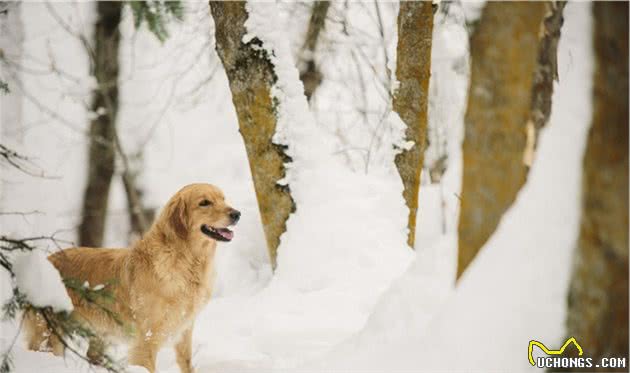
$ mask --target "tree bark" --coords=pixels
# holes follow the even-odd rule
[[[628,2],[594,2],[594,28],[595,66],[593,98],[593,117],[583,163],[582,216],[569,293],[567,326],[569,335],[577,339],[587,355],[596,361],[605,357],[628,357],[629,297],[628,274],[628,193],[629,189],[628,178],[628,122]]]
[[[99,2],[96,4],[98,17],[95,27],[94,40],[93,70],[98,86],[93,93],[91,109],[98,116],[90,122],[90,135],[87,185],[83,200],[83,216],[79,228],[79,244],[83,246],[102,246],[110,186],[115,167],[115,127],[118,104],[118,85],[117,81],[119,68],[118,57],[120,38],[119,26],[123,2]]]
[[[132,242],[141,237],[150,227],[151,223],[154,219],[155,215],[155,209],[149,208],[144,208],[142,202],[142,190],[138,187],[136,182],[137,178],[137,172],[133,172],[127,168],[123,171],[122,178],[123,184],[127,198],[127,209],[129,217],[130,227],[130,237]]]
[[[322,75],[316,65],[314,57],[321,32],[323,31],[327,14],[330,6],[330,1],[315,1],[312,7],[312,11],[303,47],[302,47],[299,66],[300,78],[303,82],[305,94],[309,103],[312,96],[321,83],[322,79]]]
[[[459,228],[459,247],[457,277],[461,275],[496,228],[503,214],[514,201],[519,190],[525,182],[528,169],[526,154],[528,146],[528,126],[531,139],[536,133],[531,133],[534,99],[536,95],[535,84],[540,80],[535,77],[539,71],[538,58],[541,48],[541,25],[548,11],[544,2],[489,2],[484,8],[481,19],[471,39],[471,54],[472,60],[468,104],[465,120],[465,136],[463,146],[463,174]],[[546,84],[552,85],[552,80],[545,80]],[[547,91],[549,103],[551,91]]]
[[[406,140],[414,141],[415,145],[410,150],[404,150],[396,156],[395,163],[404,185],[403,196],[409,209],[408,224],[408,243],[410,247],[414,248],[419,185],[424,153],[426,147],[427,115],[428,105],[433,19],[432,2],[418,1],[400,2],[398,18],[398,35],[396,77],[400,84],[393,98],[393,107],[407,127],[406,132]]]
[[[539,44],[537,64],[532,91],[532,98],[531,119],[528,123],[527,128],[527,146],[524,157],[524,161],[527,166],[531,167],[540,131],[548,121],[551,113],[551,109],[553,90],[553,82],[559,79],[557,68],[557,50],[563,22],[563,10],[566,5],[565,1],[546,2],[547,12],[542,26],[543,34]]]
[[[292,160],[284,153],[284,147],[273,143],[272,138],[275,133],[277,121],[274,111],[274,104],[270,90],[277,80],[272,63],[266,53],[261,47],[262,43],[259,39],[255,38],[246,44],[241,41],[246,33],[245,22],[248,17],[244,2],[230,2],[210,1],[210,8],[215,24],[216,51],[221,59],[229,81],[233,101],[237,114],[240,131],[244,141],[247,153],[272,266],[275,268],[277,250],[280,240],[280,236],[286,229],[286,221],[295,207],[289,188],[278,184],[285,174],[284,163]]]

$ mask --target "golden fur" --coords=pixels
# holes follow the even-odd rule
[[[73,316],[95,329],[99,336],[125,338],[130,344],[129,364],[145,366],[150,372],[154,372],[157,353],[166,340],[176,340],[175,348],[178,364],[183,373],[193,372],[191,361],[191,344],[193,324],[197,314],[211,297],[214,274],[213,264],[216,245],[216,240],[203,233],[200,228],[203,224],[216,228],[225,228],[237,222],[239,213],[226,204],[221,190],[209,184],[192,184],[183,188],[171,198],[156,221],[144,237],[129,249],[113,249],[80,247],[67,249],[51,255],[49,259],[60,272],[63,278],[89,282],[90,286],[105,284],[114,297],[114,303],[105,305],[123,322],[123,328],[96,306],[86,304],[75,292],[69,291],[74,307]],[[59,340],[52,335],[38,315],[27,312],[25,318],[28,346],[32,350],[51,349],[57,355],[62,355],[64,350]],[[90,342],[88,357],[96,360],[102,353],[102,346]]]

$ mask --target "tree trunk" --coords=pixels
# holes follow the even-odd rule
[[[535,112],[547,110],[543,121],[547,120],[550,106],[545,110],[535,107],[535,97],[547,97],[541,101],[550,103],[552,80],[540,80],[539,53],[545,48],[541,48],[541,25],[547,14],[549,5],[542,2],[488,2],[483,11],[481,19],[471,39],[471,54],[472,60],[468,104],[465,120],[465,136],[463,146],[463,174],[459,228],[459,247],[457,277],[461,275],[496,228],[503,214],[514,201],[518,192],[524,183],[528,169],[527,159],[529,130],[529,147],[533,147]]]
[[[98,17],[95,27],[94,40],[93,70],[98,86],[93,93],[91,109],[98,116],[91,121],[88,167],[88,178],[83,203],[83,216],[79,228],[79,244],[83,246],[102,246],[110,186],[115,167],[115,129],[118,101],[118,57],[120,38],[119,26],[123,2],[100,2],[96,4]]]
[[[271,89],[277,80],[272,63],[266,53],[261,47],[262,43],[257,37],[245,44],[241,41],[246,33],[245,22],[248,17],[244,2],[228,2],[210,1],[210,8],[215,24],[216,51],[221,59],[229,81],[233,103],[237,113],[241,135],[245,144],[272,266],[275,268],[277,250],[280,240],[280,236],[286,229],[286,221],[295,207],[289,188],[276,183],[285,176],[284,163],[292,160],[284,153],[284,147],[273,143],[272,138],[275,133],[277,121],[274,111],[274,104],[271,97]]]
[[[314,56],[322,29],[324,29],[326,17],[330,6],[330,1],[315,1],[312,7],[312,11],[304,44],[302,48],[299,63],[300,78],[303,82],[305,94],[309,103],[312,96],[321,83],[322,79],[322,75],[316,65]]]
[[[595,69],[593,97],[593,117],[583,163],[582,216],[569,294],[567,327],[569,335],[575,337],[584,349],[584,353],[596,361],[605,357],[628,357],[628,300],[629,289],[628,282],[628,229],[629,225],[628,210],[628,129],[628,2],[594,2],[594,24]]]
[[[428,105],[433,19],[432,3],[423,1],[400,2],[400,8],[398,16],[398,35],[396,77],[400,84],[393,98],[393,107],[407,127],[406,132],[406,140],[416,143],[410,150],[404,150],[396,156],[395,163],[404,185],[403,196],[409,209],[408,224],[408,243],[410,247],[414,248],[416,219],[418,207],[418,195],[424,152],[426,147],[427,115]]]
[[[561,28],[563,21],[563,11],[566,4],[565,1],[547,2],[547,14],[543,22],[543,35],[540,41],[538,52],[538,57],[532,92],[532,101],[531,116],[527,126],[527,146],[524,157],[524,161],[527,166],[531,167],[540,131],[548,121],[551,113],[551,109],[553,90],[553,81],[558,81],[557,62],[557,51]]]
[[[137,172],[133,172],[126,168],[122,175],[122,180],[127,198],[127,209],[129,217],[130,227],[130,241],[133,242],[141,237],[149,228],[155,217],[155,209],[143,207],[142,200],[143,191],[137,186]]]

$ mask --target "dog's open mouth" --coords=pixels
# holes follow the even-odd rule
[[[232,240],[234,233],[230,229],[226,228],[215,228],[204,224],[201,227],[201,232],[207,236],[216,240],[221,241],[228,242]]]

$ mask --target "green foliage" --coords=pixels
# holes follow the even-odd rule
[[[23,311],[35,313],[44,321],[53,335],[57,336],[60,342],[65,346],[68,351],[81,359],[85,360],[92,364],[85,355],[77,350],[73,346],[89,341],[98,341],[103,344],[105,344],[101,337],[92,330],[86,323],[82,322],[72,315],[66,312],[59,312],[55,313],[50,307],[37,307],[30,304],[25,296],[17,288],[13,288],[13,298],[4,304],[2,308],[4,320],[13,319],[19,316],[19,312]],[[122,365],[118,362],[110,355],[105,353],[101,358],[98,365],[110,372],[116,373],[123,371]],[[16,341],[15,339],[13,343],[7,350],[3,352],[0,363],[0,373],[8,373],[12,371],[11,349]],[[84,300],[104,310],[105,308],[97,304],[93,299],[104,297],[106,298],[110,296],[105,292],[102,294],[94,295],[101,292],[88,289],[80,293],[92,298]],[[109,311],[108,315],[111,317],[113,313]],[[116,317],[116,322],[120,322]]]
[[[102,288],[98,290],[92,289],[83,285],[81,282],[75,279],[64,279],[64,284],[66,288],[78,294],[80,300],[86,304],[95,307],[108,316],[112,320],[121,327],[124,326],[122,322],[115,312],[114,312],[107,306],[114,303],[115,298],[112,292],[108,290],[115,282],[109,282]]]
[[[9,320],[14,319],[21,310],[23,305],[27,303],[26,297],[19,292],[17,288],[13,288],[13,297],[8,300],[2,307],[2,320],[5,321]]]
[[[4,81],[0,79],[0,92],[8,95],[9,91],[10,93],[8,84]]]
[[[169,36],[166,24],[173,19],[179,21],[183,21],[183,7],[180,0],[172,1],[155,0],[157,1],[131,1],[127,2],[131,7],[133,14],[135,27],[138,28],[146,21],[149,30],[163,43]]]

